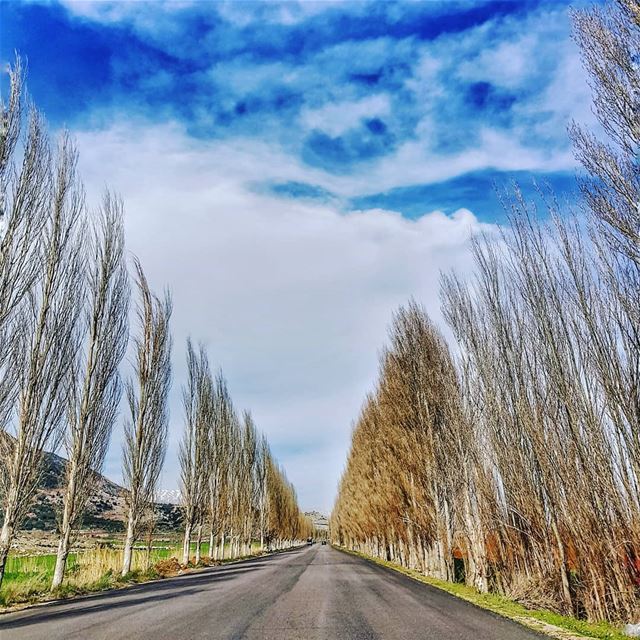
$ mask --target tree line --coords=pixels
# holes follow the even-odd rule
[[[502,198],[511,222],[499,234],[474,237],[475,274],[467,280],[445,273],[440,284],[443,316],[453,337],[452,349],[421,306],[412,301],[395,314],[381,359],[377,387],[367,398],[353,431],[352,444],[331,520],[331,533],[336,542],[449,581],[463,580],[483,591],[504,593],[521,602],[591,619],[628,620],[637,612],[640,581],[640,173],[638,161],[640,146],[640,6],[636,0],[623,0],[606,6],[573,12],[574,35],[593,89],[595,114],[607,140],[572,122],[568,131],[583,171],[578,176],[578,205],[560,205],[549,190],[540,188],[543,210],[524,199],[516,187]]]
[[[259,539],[261,551],[284,548],[313,534],[311,522],[299,511],[295,490],[273,458],[266,438],[258,432],[250,413],[246,412],[240,417],[235,409],[222,373],[214,377],[211,373],[206,350],[201,345],[197,350],[189,340],[187,346],[187,382],[183,390],[185,428],[180,448],[181,481],[185,526],[182,562],[187,563],[190,557],[191,542],[195,542],[195,562],[200,562],[203,539],[208,536],[209,552],[214,560],[225,558],[225,544],[229,545],[229,556],[250,555],[252,540]]]
[[[132,275],[127,265],[122,200],[107,191],[97,212],[89,209],[77,168],[77,152],[68,133],[63,133],[56,145],[50,139],[44,118],[26,95],[23,71],[19,57],[9,72],[9,91],[1,106],[0,137],[0,510],[0,586],[11,545],[30,508],[41,478],[43,453],[64,446],[68,459],[59,516],[59,542],[52,589],[62,584],[72,542],[97,483],[124,395],[125,419],[122,465],[127,507],[122,574],[130,572],[134,545],[152,521],[153,504],[166,454],[169,411],[168,396],[172,380],[171,296],[167,290],[160,296],[151,290],[140,261],[134,258]],[[196,353],[188,343],[188,380],[184,392],[186,431],[180,452],[187,543],[194,532],[199,543],[205,523],[209,525],[210,541],[224,549],[225,534],[235,544],[234,552],[249,548],[252,536],[260,536],[263,545],[281,546],[308,535],[308,524],[299,511],[294,489],[275,462],[264,437],[259,435],[249,414],[238,420],[222,376],[212,380],[203,349]],[[129,377],[123,381],[119,369],[129,346],[129,317],[132,279],[135,291],[136,326],[132,341],[133,365]]]

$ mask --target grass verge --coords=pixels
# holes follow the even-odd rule
[[[339,550],[402,573],[416,580],[450,593],[479,607],[515,621],[532,629],[561,640],[572,640],[580,638],[586,638],[602,640],[629,640],[629,636],[613,625],[605,622],[593,623],[543,610],[532,610],[501,595],[489,593],[481,593],[472,587],[458,583],[451,583],[424,575],[417,571],[404,568],[397,564],[340,547],[335,547]]]
[[[134,551],[132,571],[125,576],[121,576],[122,550],[114,549],[97,549],[78,554],[74,558],[63,584],[54,591],[49,591],[56,557],[52,562],[49,556],[13,557],[12,572],[7,574],[10,578],[4,582],[0,591],[0,614],[34,604],[68,598],[89,593],[121,588],[132,585],[175,576],[197,569],[229,563],[275,553],[261,554],[258,545],[254,545],[254,552],[250,555],[216,561],[212,561],[203,554],[203,561],[198,565],[190,563],[186,566],[180,564],[176,558],[181,556],[181,548],[173,548],[158,550],[152,556],[150,564],[145,551]]]

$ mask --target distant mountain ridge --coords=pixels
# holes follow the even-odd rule
[[[29,512],[21,528],[27,530],[53,531],[57,529],[57,515],[61,509],[67,464],[67,459],[54,453],[45,452],[41,482]],[[80,528],[116,532],[123,531],[126,517],[126,489],[101,474],[97,474],[96,487],[91,496]],[[182,496],[179,489],[164,489],[157,492],[155,508],[158,519],[158,529],[176,530],[181,526],[182,512],[180,505]],[[328,530],[329,525],[327,516],[317,511],[309,511],[304,514],[311,519],[315,527],[321,530]],[[0,523],[2,514],[0,510]]]
[[[320,530],[329,530],[329,522],[327,517],[321,513],[317,511],[310,511],[303,514],[308,517],[312,520],[314,527]]]
[[[66,469],[68,463],[66,459],[54,453],[44,453],[44,467],[40,485],[22,529],[33,530],[55,530],[57,526],[57,515],[60,511],[65,481]],[[81,524],[81,529],[93,529],[117,532],[123,530],[126,517],[126,489],[101,474],[97,474],[96,486],[91,496]],[[180,525],[182,516],[180,507],[175,504],[168,504],[160,500],[154,507],[158,518],[158,529],[177,529]]]
[[[158,503],[165,504],[180,505],[182,502],[182,495],[180,490],[175,489],[171,490],[167,489],[162,489],[157,492],[156,496],[156,500]]]

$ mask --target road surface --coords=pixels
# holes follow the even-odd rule
[[[0,616],[0,640],[209,640],[213,639],[262,640],[418,640],[540,640],[542,636],[429,586],[417,582],[399,573],[322,545],[317,544],[285,553],[212,568],[199,572],[118,591],[107,592]]]

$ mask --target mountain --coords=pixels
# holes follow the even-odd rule
[[[61,505],[67,464],[67,460],[53,453],[45,453],[42,479],[31,508],[22,528],[29,530],[55,530],[57,525],[57,514]],[[126,518],[126,489],[108,479],[100,474],[96,474],[96,485],[91,497],[81,525],[82,529],[102,530],[114,532],[123,531]],[[157,528],[161,529],[174,530],[180,526],[181,510],[178,505],[159,502],[154,505],[158,520]]]
[[[307,517],[310,518],[315,528],[321,530],[328,531],[329,527],[329,523],[328,518],[324,515],[317,511],[310,511],[303,514]]]
[[[156,497],[157,502],[163,504],[180,505],[182,501],[182,495],[180,490],[173,489],[175,490],[162,489],[157,492]]]

